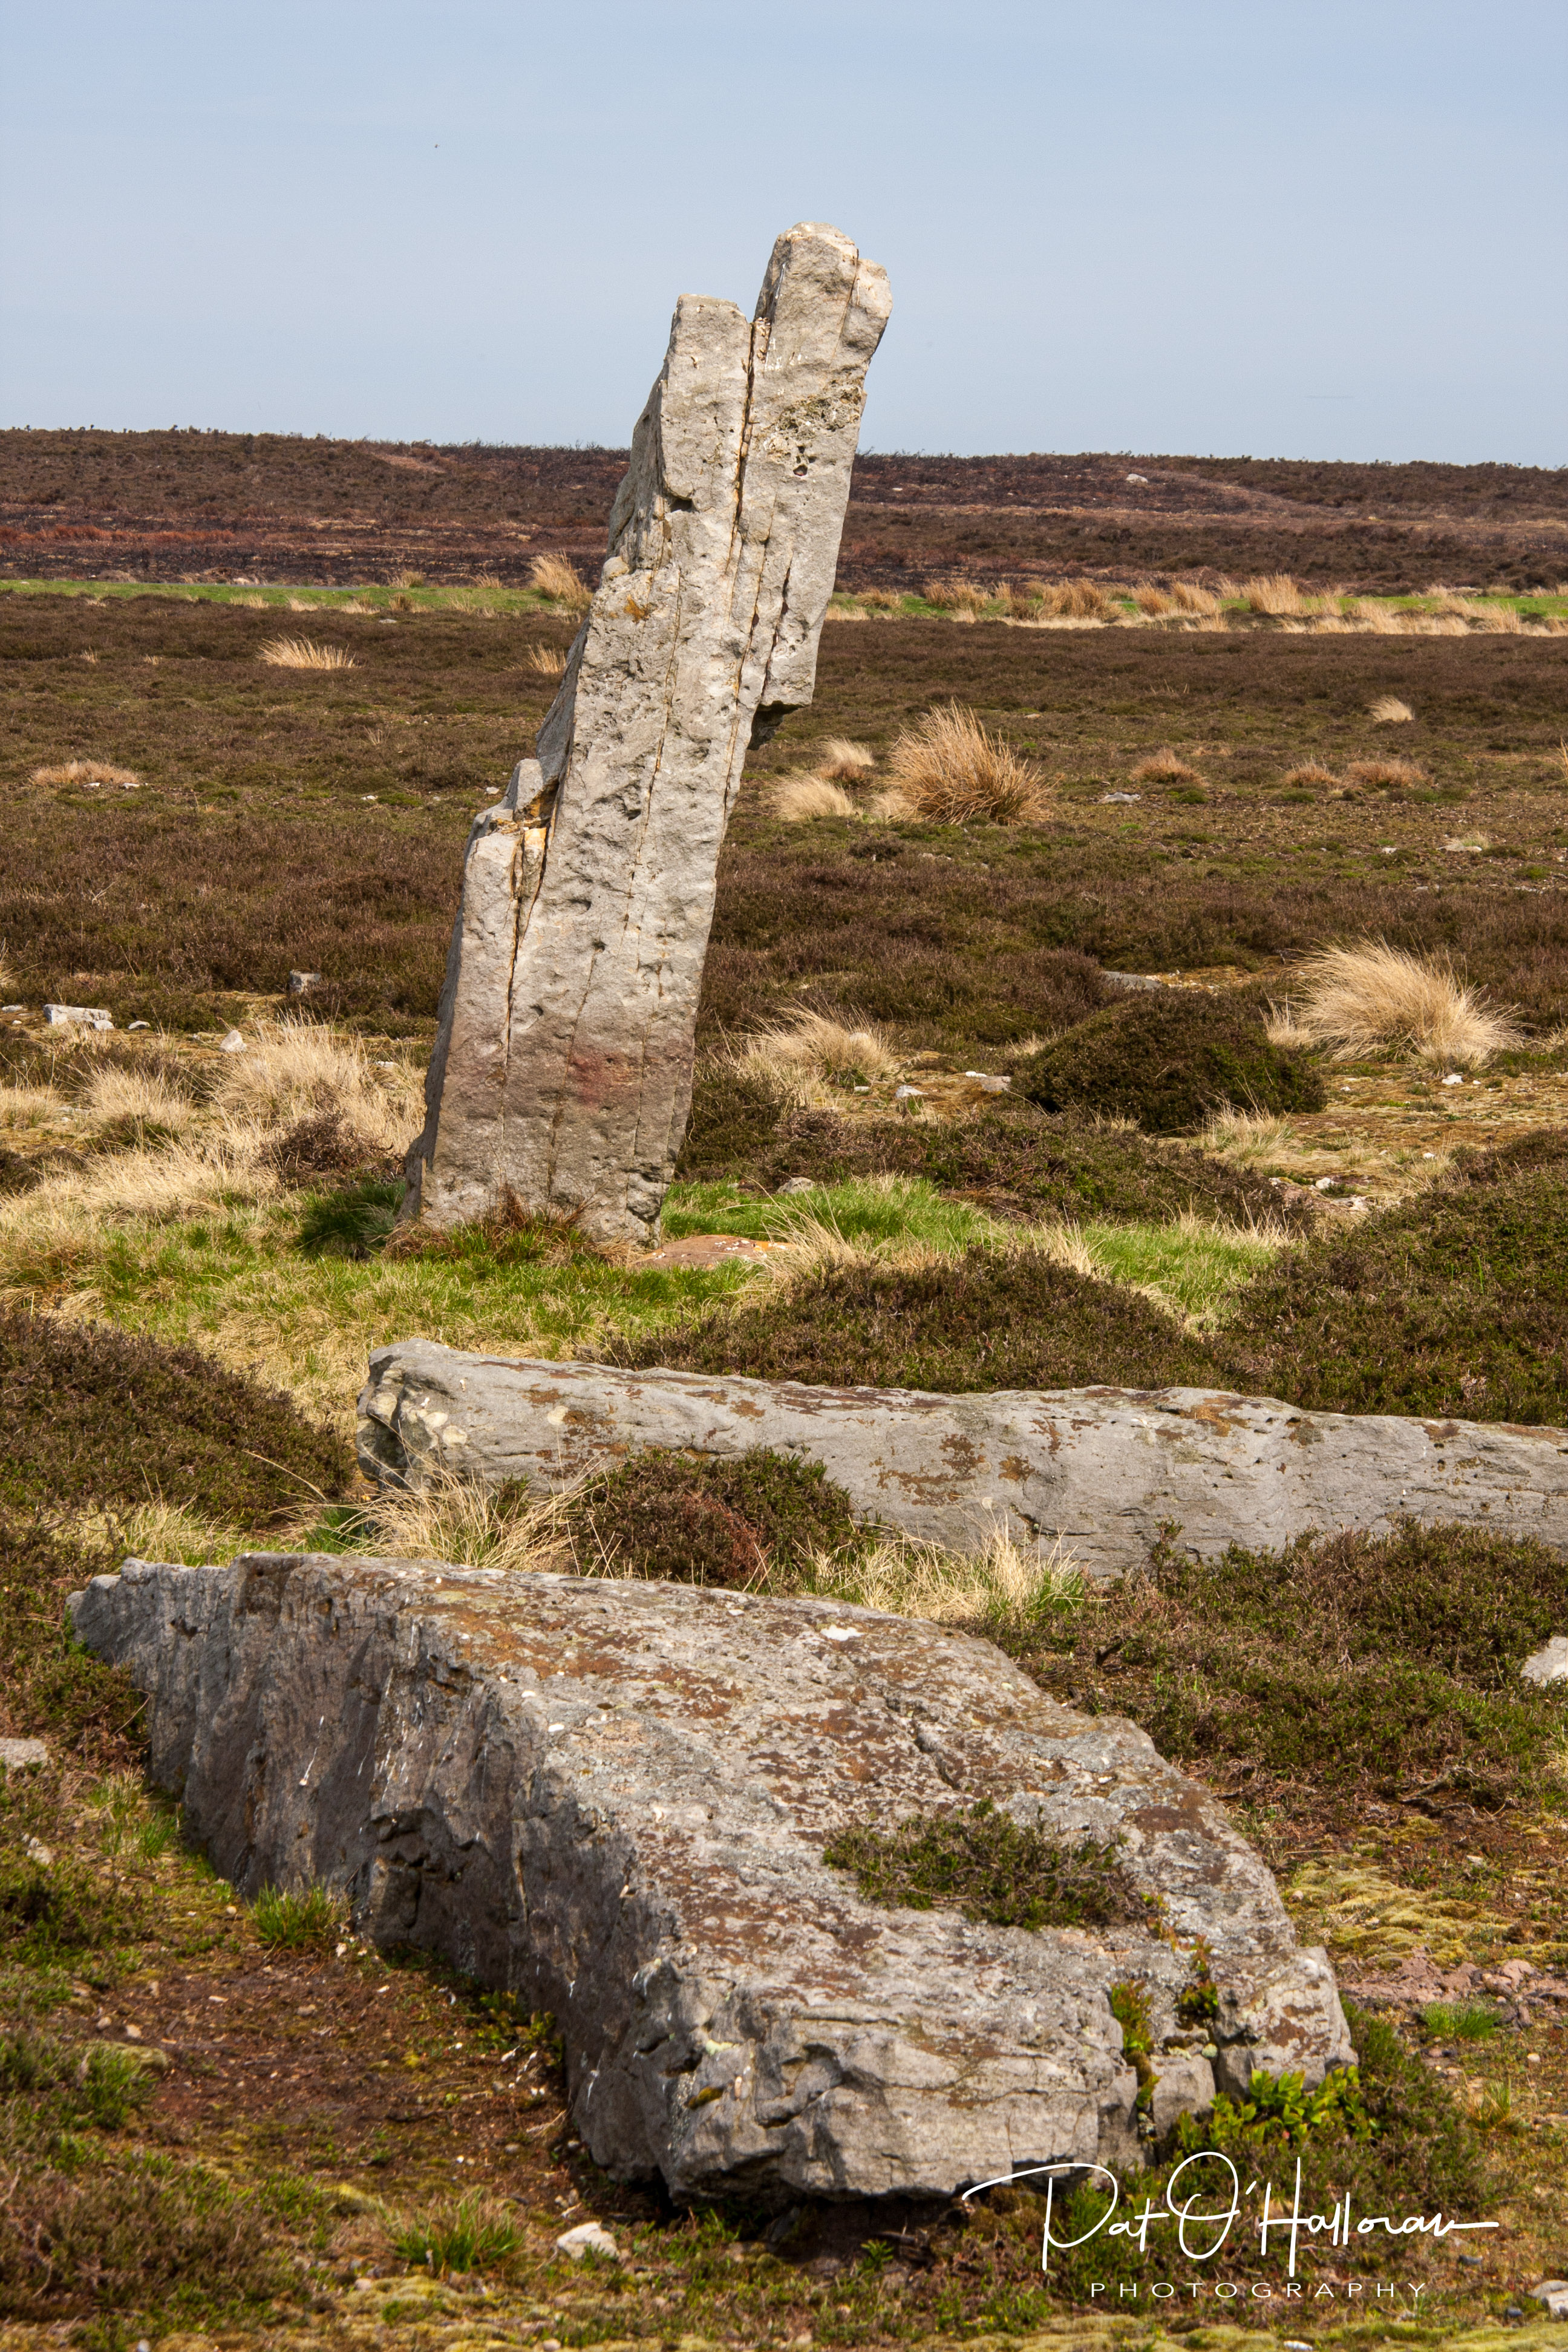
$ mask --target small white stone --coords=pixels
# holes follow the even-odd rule
[[[592,2221],[575,2226],[556,2238],[555,2246],[574,2261],[582,2261],[590,2251],[616,2261],[623,2260],[621,2251],[610,2232],[599,2222]]]
[[[247,1042],[237,1028],[230,1028],[220,1042],[219,1050],[229,1055],[242,1053],[247,1050]]]
[[[0,1765],[9,1771],[46,1766],[48,1760],[47,1749],[43,1740],[36,1738],[0,1738]]]

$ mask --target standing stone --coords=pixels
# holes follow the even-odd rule
[[[510,1195],[528,1210],[574,1218],[593,1239],[651,1244],[689,1108],[696,1013],[714,900],[717,861],[748,751],[813,695],[817,639],[832,589],[868,365],[890,310],[885,274],[834,228],[802,224],[777,240],[752,323],[731,303],[682,296],[663,369],[634,432],[630,468],[613,504],[603,577],[535,748],[471,832],[427,1087],[426,1128],[409,1155],[407,1214],[444,1228],[484,1215]]]

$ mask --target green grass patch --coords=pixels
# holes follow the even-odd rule
[[[495,2266],[514,2252],[523,2241],[515,2219],[505,2206],[477,2192],[432,2208],[403,2223],[393,2234],[394,2251],[405,2263],[443,2276],[454,2272],[467,2273]]]
[[[319,1884],[300,1892],[288,1892],[268,1885],[258,1892],[252,1912],[252,1922],[258,1939],[269,1951],[325,1953],[346,1933],[347,1922],[343,1906]]]

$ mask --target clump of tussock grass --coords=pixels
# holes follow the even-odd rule
[[[1351,762],[1344,771],[1344,782],[1349,785],[1371,789],[1410,790],[1427,782],[1426,773],[1417,763],[1398,758],[1377,758]]]
[[[1080,622],[1109,622],[1118,618],[1119,607],[1100,584],[1084,577],[1071,582],[1042,584],[1040,594],[1040,612],[1044,618]]]
[[[1287,788],[1310,788],[1331,787],[1338,782],[1336,772],[1320,761],[1310,760],[1294,766],[1285,773],[1282,782]]]
[[[1152,583],[1143,583],[1133,589],[1133,600],[1138,610],[1149,617],[1162,617],[1179,608],[1173,597]]]
[[[268,666],[315,671],[338,671],[356,666],[354,656],[342,647],[326,645],[301,636],[273,639],[258,650],[256,659]]]
[[[232,1056],[224,1074],[219,1102],[231,1121],[255,1130],[258,1148],[302,1120],[331,1114],[376,1150],[400,1154],[419,1121],[423,1080],[410,1066],[400,1064],[388,1073],[374,1068],[361,1040],[327,1024],[286,1017],[258,1024],[255,1044],[246,1055]]]
[[[1390,694],[1376,698],[1370,707],[1369,717],[1375,723],[1409,723],[1414,721],[1415,715],[1410,706],[1400,698]]]
[[[1270,1011],[1269,1034],[1277,1043],[1306,1043],[1331,1048],[1340,1059],[1393,1049],[1447,1066],[1474,1067],[1519,1041],[1520,1034],[1512,1020],[1459,981],[1445,955],[1415,956],[1384,940],[1368,939],[1355,944],[1326,947],[1294,968],[1289,1004]]]
[[[896,739],[887,761],[891,790],[911,813],[924,819],[962,824],[973,822],[1009,824],[1034,820],[1044,814],[1047,802],[1046,782],[1040,768],[988,730],[974,712],[954,700],[931,711]]]
[[[1198,1148],[1243,1166],[1268,1163],[1293,1147],[1297,1133],[1289,1119],[1277,1115],[1239,1110],[1227,1107],[1209,1119],[1196,1139]]]
[[[1307,608],[1299,584],[1290,574],[1278,573],[1252,577],[1242,583],[1239,593],[1248,608],[1257,614],[1273,617],[1300,617]]]
[[[1181,758],[1171,746],[1165,745],[1137,762],[1130,772],[1132,779],[1137,782],[1197,782],[1202,781],[1197,770]]]
[[[833,782],[841,783],[865,782],[875,770],[875,756],[866,745],[842,737],[831,737],[822,745],[815,772]]]
[[[72,759],[59,765],[41,766],[33,771],[30,781],[37,787],[92,787],[115,786],[129,790],[142,787],[142,779],[132,770],[100,761]]]
[[[823,1085],[869,1084],[893,1077],[903,1065],[878,1026],[865,1022],[857,1025],[814,1012],[805,1012],[792,1021],[763,1028],[740,1046],[733,1058],[738,1068],[752,1077],[771,1084],[784,1099],[805,1106]]]
[[[1194,583],[1174,580],[1170,588],[1171,600],[1175,608],[1183,613],[1194,615],[1214,616],[1221,611],[1221,599],[1212,592]]]
[[[893,1531],[876,1530],[853,1559],[819,1555],[813,1563],[817,1588],[858,1605],[894,1614],[979,1630],[1004,1623],[1018,1629],[1081,1597],[1084,1579],[1059,1542],[1045,1554],[1023,1548],[1007,1527],[993,1522],[978,1531],[981,1540],[963,1550],[921,1542]]]
[[[858,592],[858,602],[870,612],[900,613],[904,605],[904,596],[900,592],[875,586]]]
[[[532,674],[552,679],[558,679],[564,675],[567,657],[565,652],[559,648],[536,645],[530,647],[524,667]]]
[[[592,601],[592,592],[570,561],[558,555],[547,553],[535,558],[531,568],[529,586],[546,599],[574,612],[586,611]]]
[[[840,784],[819,773],[788,775],[773,787],[769,800],[773,814],[785,823],[799,823],[826,817],[856,817],[859,813],[858,806]]]

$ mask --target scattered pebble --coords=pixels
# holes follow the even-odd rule
[[[48,1761],[48,1751],[43,1740],[36,1738],[0,1738],[0,1764],[8,1771],[45,1767]]]
[[[901,1085],[895,1089],[895,1099],[901,1100],[924,1097],[924,1090],[911,1085]]]
[[[219,1045],[219,1050],[226,1054],[237,1054],[247,1050],[246,1041],[237,1028],[230,1028],[221,1040]]]

